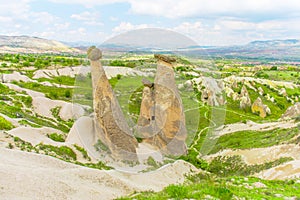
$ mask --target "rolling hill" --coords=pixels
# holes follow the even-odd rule
[[[81,51],[75,48],[72,48],[62,43],[57,41],[44,39],[42,38],[26,36],[2,36],[4,35],[0,36],[0,53],[78,53]]]

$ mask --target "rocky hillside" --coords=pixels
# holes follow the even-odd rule
[[[52,40],[43,39],[43,38],[24,36],[0,36],[0,53],[77,53],[81,52],[78,49],[72,48],[60,42]]]
[[[179,57],[174,65],[174,73],[177,88],[172,88],[181,96],[187,132],[187,154],[179,157],[167,156],[153,146],[164,142],[156,139],[154,143],[146,141],[134,132],[134,136],[138,143],[136,150],[138,162],[121,162],[111,159],[109,147],[99,140],[95,140],[93,119],[94,114],[93,103],[92,76],[90,64],[81,57],[56,55],[30,55],[6,54],[1,56],[0,81],[0,164],[0,172],[3,178],[0,182],[0,196],[9,199],[15,199],[21,196],[29,197],[56,199],[100,198],[113,199],[121,196],[132,195],[121,199],[232,199],[295,199],[299,197],[300,185],[300,133],[300,91],[298,66],[277,64],[264,64],[248,65],[241,61],[221,59],[215,61],[215,65],[208,66],[210,62],[200,59],[192,62]],[[148,110],[142,95],[153,87],[154,77],[159,73],[154,55],[135,55],[127,54],[122,57],[101,60],[105,74],[131,130],[135,130],[140,114]],[[177,128],[176,122],[166,128],[165,135],[170,136],[169,130]],[[169,92],[159,92],[160,96],[155,99],[159,102]],[[49,61],[43,65],[35,64],[43,61]],[[168,67],[169,76],[173,72]],[[147,109],[139,109],[141,104]],[[143,82],[144,77],[150,80]]]

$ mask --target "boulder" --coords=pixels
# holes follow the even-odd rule
[[[299,116],[300,114],[300,102],[295,103],[292,107],[291,105],[286,111],[281,117],[281,119],[285,119],[284,120],[295,118]]]
[[[91,62],[91,70],[93,89],[93,101],[95,116],[94,120],[95,122],[95,130],[98,138],[108,147],[114,158],[122,160],[137,160],[136,149],[138,145],[137,141],[130,129],[126,121],[119,104],[117,100],[103,68],[99,60],[101,57],[101,50],[94,48],[90,48],[88,52],[88,56]]]
[[[254,102],[251,107],[252,112],[254,113],[258,113],[260,117],[264,118],[269,114],[271,114],[271,112],[270,108],[266,105],[264,105],[260,97],[258,97]]]

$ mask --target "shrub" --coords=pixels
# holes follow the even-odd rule
[[[149,156],[147,160],[147,164],[154,167],[159,167],[159,166],[156,161],[155,161],[153,157]]]

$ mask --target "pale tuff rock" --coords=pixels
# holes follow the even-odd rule
[[[287,96],[287,92],[286,92],[285,88],[281,88],[279,91],[279,95],[283,96]]]
[[[223,94],[224,86],[222,82],[213,78],[209,77],[201,77],[193,79],[193,82],[196,83],[197,86],[199,91],[201,91],[202,95],[201,96],[201,100],[209,105],[213,106],[217,106],[224,105],[225,103],[225,98]]]
[[[263,96],[264,92],[264,90],[260,87],[259,86],[258,91],[259,95]]]
[[[155,54],[154,57],[159,60],[163,61],[170,64],[177,61],[176,60],[176,59],[171,57],[159,54]]]
[[[101,50],[91,47],[88,51],[88,56],[91,61],[91,69],[93,89],[93,102],[95,114],[95,130],[100,140],[108,147],[111,152],[113,157],[117,159],[132,160],[137,160],[136,152],[136,148],[138,144],[129,127],[125,119],[119,104],[115,96],[111,86],[107,78],[103,68],[99,60],[97,60],[101,58]]]
[[[270,108],[266,105],[264,105],[260,97],[258,97],[252,105],[251,109],[253,113],[259,113],[259,116],[263,118],[264,118],[269,114],[271,114],[271,112]]]
[[[142,138],[148,138],[153,136],[157,133],[154,131],[155,125],[155,118],[154,120],[155,114],[155,108],[154,106],[155,102],[154,83],[151,83],[149,80],[143,79],[144,89],[143,88],[142,100],[140,110],[140,115],[138,121],[138,135]]]
[[[266,94],[265,97],[267,100],[272,102],[273,104],[275,101],[274,97],[271,97],[270,94]]]
[[[249,94],[246,87],[244,86],[246,85],[244,85],[241,90],[240,99],[240,107],[241,109],[245,109],[251,106],[251,100],[249,96]]]
[[[291,119],[299,116],[300,114],[300,102],[295,103],[293,106],[292,106],[287,109],[285,113],[281,116],[281,119]]]
[[[148,87],[153,85],[148,82],[144,83],[145,87],[143,91],[143,100],[142,100],[140,117],[138,121],[139,134],[143,136],[145,142],[149,143],[154,146],[158,147],[163,154],[168,155],[181,155],[185,154],[187,149],[185,142],[187,134],[185,123],[185,119],[182,102],[178,90],[176,86],[174,73],[172,64],[175,60],[166,56],[158,55],[154,55],[158,60],[157,71],[154,83],[154,87]]]
[[[234,93],[234,89],[233,91],[230,87],[225,87],[225,92],[227,97],[232,97],[235,92]]]

